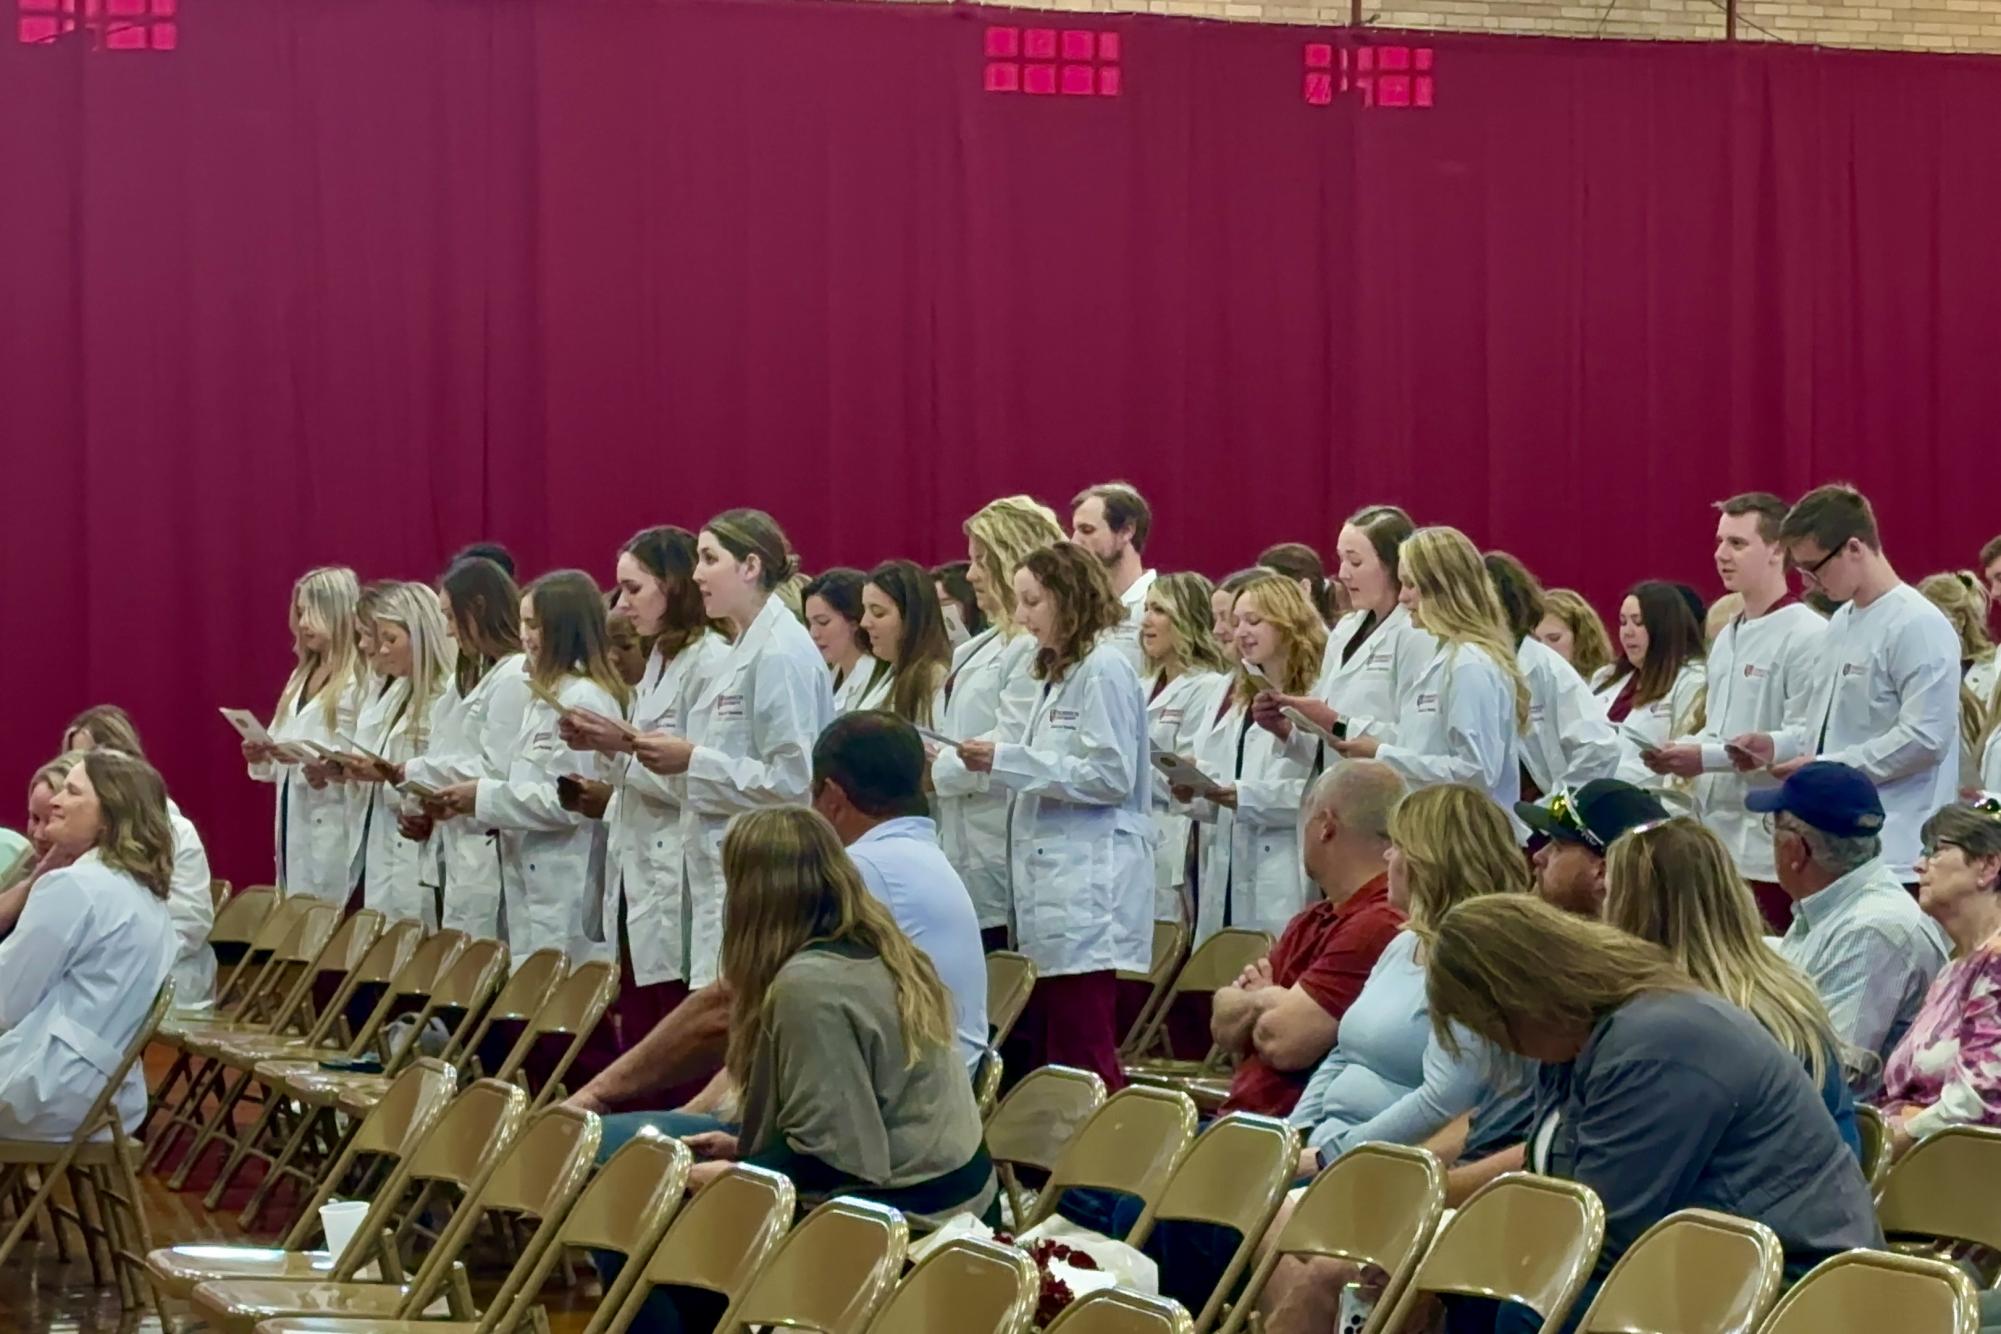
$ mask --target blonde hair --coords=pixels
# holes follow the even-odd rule
[[[126,710],[114,704],[101,704],[86,709],[70,722],[63,734],[63,747],[68,751],[77,732],[82,731],[89,736],[92,746],[112,749],[143,758],[145,753],[134,724]]]
[[[763,1040],[769,1019],[769,988],[782,967],[811,943],[849,941],[879,957],[892,978],[903,1040],[903,1068],[914,1066],[926,1050],[953,1042],[952,1002],[930,959],[902,932],[887,908],[869,891],[827,819],[805,807],[762,808],[739,815],[730,825],[720,850],[726,890],[720,972],[732,991],[732,1019],[725,1066],[740,1088],[746,1087],[753,1056]]]
[[[962,532],[980,546],[979,564],[1001,612],[996,622],[1004,637],[1013,633],[1015,604],[1012,576],[1030,551],[1065,540],[1066,536],[1054,511],[1027,495],[1011,495],[988,503],[962,524]]]
[[[1695,983],[1748,1012],[1777,1041],[1806,1065],[1817,1085],[1823,1080],[1838,1044],[1829,1014],[1811,982],[1762,940],[1762,921],[1751,893],[1717,835],[1692,818],[1682,817],[1627,833],[1613,842],[1606,856],[1606,924],[1660,946]]]
[[[412,582],[392,584],[379,595],[375,615],[376,623],[401,626],[410,639],[411,667],[402,709],[410,718],[408,733],[413,751],[421,753],[427,744],[430,710],[454,675],[454,644],[447,632],[441,601],[429,586]]]
[[[1418,590],[1421,600],[1417,615],[1422,627],[1450,647],[1472,646],[1486,652],[1513,689],[1518,732],[1528,726],[1531,692],[1516,660],[1516,647],[1479,549],[1458,529],[1442,526],[1420,528],[1400,547],[1400,576]]]
[[[1598,672],[1612,664],[1613,657],[1609,635],[1597,612],[1581,594],[1568,588],[1545,589],[1545,612],[1563,622],[1570,630],[1573,642],[1572,665],[1587,682]]]
[[[1388,817],[1388,837],[1405,860],[1408,895],[1407,915],[1412,929],[1426,935],[1455,905],[1484,894],[1526,892],[1531,886],[1531,874],[1505,812],[1484,792],[1465,784],[1444,784],[1423,788],[1404,797]]]
[[[1651,991],[1689,991],[1698,989],[1660,947],[1600,922],[1564,912],[1531,894],[1484,895],[1453,907],[1432,932],[1427,951],[1427,1002],[1433,1031],[1443,1050],[1456,1058],[1464,1053],[1455,1025],[1498,1048],[1521,1054],[1511,1034],[1517,1023],[1588,1033],[1603,1018],[1636,997]]]
[[[1746,601],[1741,593],[1732,591],[1725,593],[1709,606],[1704,617],[1704,635],[1706,643],[1713,647],[1715,640],[1725,627],[1743,613]]]
[[[60,792],[71,770],[82,761],[86,751],[72,750],[64,753],[39,767],[32,776],[28,791],[31,798],[37,789],[44,787]]]
[[[1944,613],[1958,635],[1961,661],[1971,664],[1989,661],[1995,656],[1995,646],[1986,629],[1989,599],[1978,578],[1966,570],[1929,574],[1917,584],[1919,592]],[[2001,699],[2001,676],[1997,676],[1995,690],[1984,700],[1962,683],[1961,696],[1961,732],[1963,745],[1977,755],[1995,718],[1997,699]]]
[[[1211,599],[1216,589],[1205,576],[1190,571],[1159,575],[1147,593],[1147,606],[1159,610],[1168,620],[1172,633],[1171,641],[1160,661],[1159,670],[1171,679],[1191,671],[1225,672],[1230,665],[1214,633]]]
[[[281,694],[277,712],[281,717],[293,707],[313,677],[326,667],[328,674],[317,695],[327,732],[337,728],[340,705],[347,692],[367,675],[366,666],[359,660],[357,622],[360,588],[353,570],[345,567],[319,567],[302,576],[294,586],[291,603],[299,623],[309,626],[324,637],[328,646],[322,651],[309,651],[295,639],[296,666]]]
[[[1277,573],[1265,572],[1247,581],[1236,595],[1236,602],[1253,598],[1257,611],[1278,630],[1285,660],[1273,678],[1281,692],[1293,695],[1310,692],[1318,675],[1327,639],[1326,623],[1295,580]],[[1264,688],[1241,661],[1237,664],[1233,694],[1239,704],[1247,705]]]
[[[168,815],[166,786],[158,771],[142,758],[114,750],[98,749],[83,753],[81,763],[99,804],[101,826],[96,847],[101,862],[132,877],[161,900],[169,896],[173,867],[173,834]]]

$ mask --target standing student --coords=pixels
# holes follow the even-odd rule
[[[942,612],[931,578],[923,568],[908,560],[892,560],[872,568],[862,588],[863,622],[873,654],[884,666],[863,707],[888,711],[919,726],[930,727],[936,717],[939,693],[950,669],[951,651]]]
[[[1988,597],[1978,578],[1968,570],[1931,574],[1918,582],[1918,591],[1947,617],[1959,639],[1962,677],[1961,708],[1961,768],[1959,782],[1963,789],[1979,788],[1983,744],[1993,721],[1997,700],[1997,682],[2001,682],[2001,660],[1987,631]]]
[[[1522,742],[1523,777],[1534,786],[1536,797],[1579,788],[1595,779],[1614,777],[1622,757],[1619,740],[1599,703],[1573,667],[1532,633],[1545,614],[1544,590],[1522,562],[1505,552],[1488,552],[1483,559],[1516,646],[1516,662],[1530,690],[1530,721]]]
[[[1228,670],[1234,670],[1236,663],[1236,649],[1234,635],[1236,597],[1247,584],[1267,573],[1263,567],[1253,567],[1231,574],[1215,585],[1210,598],[1211,620],[1211,632],[1222,651]]]
[[[563,779],[596,776],[601,766],[573,754],[560,736],[561,713],[583,708],[606,718],[623,717],[630,691],[610,663],[604,605],[595,581],[579,570],[561,570],[542,576],[529,587],[521,600],[521,629],[532,684],[560,699],[562,711],[536,696],[525,711],[505,778],[482,778],[447,788],[440,794],[447,809],[499,834],[507,944],[515,961],[547,947],[566,950],[572,963],[608,956],[600,913],[604,839],[602,829],[563,802]]]
[[[637,762],[665,778],[685,775],[683,829],[689,943],[688,986],[700,989],[716,978],[722,943],[724,886],[721,857],[723,837],[733,816],[743,811],[804,803],[810,794],[812,744],[835,714],[826,668],[806,630],[774,593],[792,573],[791,547],[778,525],[763,511],[732,508],[709,521],[698,534],[695,579],[709,620],[724,624],[733,642],[703,681],[690,692],[683,734],[647,731],[633,743]]]
[[[1505,810],[1511,812],[1520,792],[1520,737],[1529,719],[1530,692],[1517,664],[1500,607],[1478,551],[1464,534],[1450,527],[1419,528],[1400,548],[1400,601],[1415,623],[1438,644],[1429,662],[1401,692],[1389,742],[1370,736],[1344,739],[1334,748],[1348,757],[1379,758],[1397,771],[1414,790],[1439,783],[1462,782],[1484,791]]]
[[[1593,685],[1610,721],[1618,728],[1622,748],[1621,779],[1681,796],[1685,791],[1646,765],[1643,756],[1700,724],[1700,707],[1706,683],[1706,655],[1700,621],[1674,584],[1651,580],[1636,584],[1621,602],[1618,627],[1620,657],[1614,665],[1594,679]]]
[[[1141,646],[1149,665],[1147,716],[1152,753],[1166,755],[1191,755],[1215,719],[1229,692],[1229,664],[1210,630],[1210,583],[1198,573],[1160,575],[1148,595],[1147,610],[1142,620]],[[1192,820],[1173,805],[1165,774],[1153,773],[1153,818],[1156,834],[1155,920],[1185,922],[1193,920],[1192,906],[1185,898],[1191,860]]]
[[[1293,579],[1326,625],[1331,627],[1335,619],[1326,569],[1320,556],[1310,545],[1288,541],[1268,547],[1258,557],[1257,566]]]
[[[1150,963],[1153,873],[1147,728],[1143,691],[1123,649],[1107,636],[1123,616],[1102,561],[1077,544],[1059,543],[1030,553],[1013,575],[1018,615],[1040,646],[1034,669],[1043,689],[1021,740],[967,740],[958,747],[961,762],[1017,795],[1009,836],[1018,948],[1037,965],[1040,980],[1016,1029],[1021,1060],[1008,1056],[1009,1069],[1026,1070],[1051,1062],[1095,1071],[1111,1089],[1123,1086],[1115,1018],[1116,970],[1144,970]]]
[[[1017,740],[1024,734],[1041,688],[1032,671],[1039,644],[1017,621],[1013,573],[1030,551],[1063,540],[1054,512],[1024,494],[994,500],[964,522],[968,545],[968,580],[991,626],[957,651],[945,683],[937,731],[956,740]],[[968,771],[954,748],[934,748],[930,770],[941,847],[971,894],[986,949],[1005,949],[1011,936],[1012,900],[1008,827],[1012,798],[1007,788],[993,784],[990,774]]]
[[[1227,701],[1204,725],[1191,758],[1221,790],[1199,800],[1191,788],[1177,787],[1173,793],[1201,825],[1195,899],[1195,944],[1229,925],[1263,930],[1276,937],[1306,904],[1307,889],[1299,842],[1300,813],[1305,793],[1317,769],[1313,755],[1296,753],[1271,731],[1252,725],[1251,702],[1266,689],[1289,695],[1303,693],[1317,674],[1324,649],[1323,623],[1296,583],[1282,576],[1270,575],[1249,583],[1238,596],[1235,613],[1239,665]]]
[[[1388,737],[1401,695],[1435,654],[1436,640],[1417,627],[1400,601],[1400,547],[1416,530],[1408,515],[1396,506],[1370,505],[1353,514],[1337,537],[1338,581],[1347,591],[1351,608],[1330,632],[1319,678],[1310,692],[1295,696],[1261,695],[1253,709],[1257,721],[1306,753],[1317,753],[1320,743],[1309,736],[1294,737],[1279,709],[1290,706],[1338,735]]]
[[[604,816],[607,840],[602,918],[608,942],[617,946],[622,982],[613,1024],[628,1046],[688,996],[687,928],[692,915],[685,877],[684,779],[658,776],[633,759],[635,734],[685,735],[687,701],[707,681],[729,649],[720,635],[711,633],[701,594],[694,580],[697,552],[695,535],[675,526],[643,529],[628,542],[617,557],[619,612],[653,645],[631,707],[628,731],[608,720],[566,715],[560,727],[567,744],[599,753],[610,793]]]
[[[479,556],[457,560],[443,573],[438,588],[440,614],[455,647],[452,671],[432,710],[427,749],[404,762],[404,780],[438,792],[454,784],[507,777],[509,749],[520,731],[520,719],[530,698],[519,626],[521,595],[511,576],[495,561]],[[499,938],[502,870],[496,841],[467,821],[439,819],[428,801],[422,813],[403,813],[398,828],[405,839],[428,843],[436,858],[430,873],[439,892],[439,925],[479,938]]]
[[[1816,757],[1856,767],[1877,786],[1887,816],[1882,831],[1884,860],[1898,880],[1913,885],[1920,827],[1933,811],[1956,798],[1959,774],[1959,644],[1946,616],[1900,579],[1885,555],[1870,503],[1853,488],[1836,485],[1813,490],[1794,505],[1781,526],[1781,540],[1805,584],[1842,603],[1827,625],[1818,690],[1803,727],[1749,732],[1735,738],[1734,763],[1744,770],[1767,766],[1780,779]]]
[[[945,619],[948,639],[954,651],[988,628],[988,622],[969,579],[970,561],[950,561],[935,567],[930,572]]]
[[[1557,588],[1545,590],[1545,614],[1535,630],[1535,636],[1567,660],[1588,683],[1613,662],[1610,640],[1602,621],[1588,602],[1573,589]]]
[[[431,930],[439,925],[439,908],[435,894],[425,890],[425,847],[400,835],[399,822],[405,803],[398,786],[408,780],[408,762],[426,751],[435,708],[448,689],[452,667],[451,642],[438,597],[427,585],[401,582],[384,591],[376,608],[377,669],[391,687],[384,697],[392,703],[370,735],[358,739],[385,762],[353,776],[361,782],[365,805],[359,881],[365,906],[382,912],[386,917],[419,919]]]
[[[1150,532],[1151,510],[1144,498],[1128,483],[1116,481],[1088,487],[1073,499],[1072,540],[1095,556],[1103,565],[1123,609],[1123,618],[1113,631],[1113,640],[1126,654],[1137,675],[1146,668],[1138,643],[1139,622],[1143,614],[1146,596],[1157,572],[1144,566],[1143,553]]]
[[[310,742],[330,750],[339,748],[338,733],[355,727],[371,677],[358,653],[357,612],[360,589],[352,569],[325,567],[308,572],[295,585],[289,612],[297,664],[285,686],[267,731],[279,746]],[[281,891],[344,904],[350,891],[357,820],[350,819],[358,795],[345,785],[332,782],[332,770],[321,761],[281,762],[271,746],[245,741],[243,751],[252,778],[277,784],[277,880]]]
[[[455,553],[448,564],[448,569],[468,560],[480,559],[487,560],[500,569],[511,582],[518,579],[516,562],[508,548],[500,543],[482,541],[469,544]]]
[[[1739,872],[1750,885],[1766,924],[1782,934],[1792,920],[1791,900],[1779,886],[1770,835],[1743,802],[1750,791],[1777,785],[1766,773],[1738,773],[1725,750],[1725,741],[1745,733],[1803,728],[1816,691],[1826,622],[1815,611],[1789,596],[1780,528],[1788,507],[1771,493],[1751,492],[1719,501],[1714,559],[1724,587],[1742,598],[1742,612],[1723,626],[1710,646],[1705,724],[1642,758],[1653,772],[1693,781],[1694,814],[1726,845]]]
[[[884,673],[883,664],[870,654],[870,644],[863,622],[862,590],[867,578],[860,570],[836,566],[807,581],[802,587],[802,608],[808,636],[831,672],[830,685],[836,714],[867,707],[863,703]]]

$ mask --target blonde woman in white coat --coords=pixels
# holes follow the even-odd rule
[[[699,990],[719,976],[724,893],[720,848],[731,818],[744,810],[805,803],[810,798],[812,745],[834,714],[828,671],[806,630],[773,592],[793,573],[793,550],[778,525],[762,511],[735,508],[711,519],[698,534],[695,578],[707,617],[726,626],[733,642],[689,698],[684,735],[658,731],[643,733],[634,743],[635,759],[652,772],[669,778],[685,775],[683,829],[689,941],[688,987]]]
[[[88,752],[69,771],[40,833],[48,848],[29,881],[0,895],[0,1055],[0,1139],[59,1143],[73,1135],[137,1032],[170,970],[177,943],[166,905],[174,862],[164,783],[147,762],[119,751]],[[136,1132],[147,1105],[143,1072],[135,1064],[113,1099],[125,1129]]]
[[[1483,560],[1516,646],[1516,662],[1531,691],[1530,721],[1521,741],[1524,777],[1535,786],[1534,796],[1524,791],[1524,799],[1537,799],[1618,775],[1623,752],[1617,732],[1606,718],[1603,706],[1569,662],[1534,634],[1547,612],[1544,589],[1524,564],[1506,552],[1487,552]]]
[[[437,594],[425,584],[399,583],[385,589],[375,605],[376,670],[389,684],[381,697],[386,707],[361,726],[357,739],[382,761],[353,775],[361,784],[366,804],[360,878],[364,905],[389,917],[421,920],[428,930],[438,927],[438,905],[424,844],[404,837],[400,826],[404,813],[419,807],[398,789],[407,779],[408,763],[427,750],[435,709],[452,680],[451,640]]]
[[[252,778],[277,784],[277,879],[280,891],[345,904],[351,887],[359,819],[359,792],[334,780],[333,770],[303,743],[339,750],[339,733],[353,733],[372,677],[357,648],[357,609],[360,589],[352,569],[325,566],[305,574],[295,586],[289,613],[297,664],[286,684],[268,729],[275,747],[245,741],[243,751]]]
[[[1443,783],[1464,783],[1482,790],[1510,813],[1519,797],[1521,736],[1529,721],[1531,700],[1502,611],[1478,550],[1461,531],[1445,526],[1419,529],[1400,547],[1399,564],[1402,603],[1418,626],[1433,636],[1439,645],[1429,663],[1402,694],[1389,742],[1371,736],[1344,739],[1333,748],[1350,758],[1376,758],[1393,767],[1412,789]],[[1517,827],[1518,838],[1526,841],[1526,828]]]
[[[1280,710],[1293,708],[1339,736],[1390,738],[1402,693],[1426,667],[1437,650],[1436,640],[1417,626],[1400,602],[1400,546],[1416,529],[1407,513],[1393,505],[1370,505],[1356,512],[1342,527],[1336,541],[1338,583],[1346,592],[1350,607],[1329,633],[1319,675],[1311,690],[1283,696],[1264,692],[1253,704],[1253,717],[1260,725],[1287,739],[1294,754],[1324,760],[1323,745],[1315,736],[1295,732]]]
[[[1689,783],[1649,769],[1641,755],[1671,745],[1677,737],[1697,729],[1706,682],[1706,641],[1700,622],[1679,589],[1666,581],[1649,580],[1636,584],[1621,602],[1617,628],[1619,659],[1594,685],[1594,693],[1604,703],[1609,721],[1619,730],[1622,752],[1619,779],[1688,801]]]
[[[456,659],[452,675],[434,707],[426,751],[404,762],[405,779],[434,792],[483,778],[506,779],[510,749],[520,732],[520,720],[530,700],[519,628],[520,591],[507,571],[488,558],[470,557],[455,561],[439,582],[440,611],[455,645]],[[442,819],[428,801],[419,813],[403,812],[398,829],[404,838],[426,845],[426,875],[439,894],[439,925],[479,938],[497,938],[500,932],[501,866],[497,840],[468,820]]]
[[[1140,648],[1151,670],[1146,682],[1149,736],[1153,755],[1193,756],[1226,704],[1231,683],[1230,664],[1213,632],[1211,600],[1215,589],[1201,574],[1182,572],[1159,576],[1149,590],[1140,628]],[[1174,801],[1165,774],[1155,769],[1152,774],[1155,851],[1155,920],[1190,923],[1196,918],[1188,884],[1194,825],[1184,806]]]
[[[608,836],[602,917],[609,939],[618,942],[622,985],[613,1013],[619,1049],[631,1046],[689,995],[687,937],[691,908],[685,876],[684,778],[658,776],[637,762],[632,753],[636,734],[685,735],[688,700],[700,692],[729,645],[710,629],[695,579],[696,537],[683,528],[662,525],[642,531],[628,542],[617,559],[618,612],[653,646],[631,707],[628,730],[578,715],[564,718],[561,731],[568,745],[602,755],[610,802],[603,814]],[[586,1062],[585,1075],[593,1074],[602,1061]]]
[[[602,916],[603,826],[564,804],[564,779],[601,777],[599,758],[571,751],[560,735],[561,714],[580,709],[607,718],[623,718],[630,692],[610,661],[604,600],[594,581],[581,571],[567,570],[546,574],[529,587],[521,602],[521,629],[532,683],[560,700],[561,711],[538,695],[525,712],[505,778],[485,777],[444,789],[441,803],[458,817],[470,817],[479,828],[499,830],[506,933],[511,957],[518,960],[547,947],[566,950],[572,964],[611,956]]]
[[[1294,581],[1275,575],[1248,583],[1236,597],[1234,624],[1239,666],[1227,703],[1204,729],[1192,758],[1221,791],[1198,801],[1186,787],[1174,791],[1201,826],[1194,939],[1198,945],[1225,926],[1243,926],[1280,935],[1308,898],[1299,840],[1300,813],[1305,793],[1317,770],[1315,756],[1294,752],[1272,732],[1252,724],[1251,703],[1264,690],[1295,696],[1307,689],[1318,671],[1325,645],[1324,623]]]
[[[1092,1070],[1112,1089],[1125,1082],[1117,1055],[1116,969],[1143,970],[1150,963],[1154,885],[1150,766],[1144,695],[1124,645],[1111,632],[1124,623],[1124,611],[1100,559],[1067,541],[1030,552],[1013,576],[1019,619],[1040,645],[1035,669],[1043,687],[1021,741],[964,741],[958,748],[960,760],[972,772],[986,772],[1017,797],[1009,834],[1017,945],[1037,966],[1039,982],[1009,1044],[1008,1068],[1031,1069],[1048,1062]]]
[[[956,740],[1017,741],[1024,735],[1042,688],[1032,671],[1039,644],[1017,624],[1013,572],[1030,551],[1064,539],[1054,512],[1026,495],[1014,495],[992,501],[963,523],[968,543],[968,581],[990,626],[955,652],[952,669],[946,679],[937,731]],[[1008,827],[1012,795],[987,774],[968,771],[956,750],[927,743],[941,849],[969,889],[987,950],[1007,948],[1011,938],[1012,900]]]

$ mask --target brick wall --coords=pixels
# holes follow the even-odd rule
[[[1383,27],[1670,40],[1721,40],[1726,33],[1723,0],[1431,0],[1363,0],[1365,21]],[[2001,0],[1877,0],[1863,4],[1826,0],[1738,0],[1739,39],[1914,50],[2001,52]],[[1351,14],[1347,0],[1017,0],[1018,7],[1093,12],[1138,12],[1187,15],[1245,21],[1310,24],[1345,23]]]

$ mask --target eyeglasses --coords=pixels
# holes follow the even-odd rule
[[[1813,564],[1796,567],[1803,580],[1808,580],[1816,585],[1820,584],[1820,572],[1829,563],[1848,549],[1845,541]]]
[[[1937,840],[1921,843],[1921,857],[1926,860],[1934,859],[1942,852],[1947,849],[1956,849],[1965,854],[1965,846],[1950,840]]]

